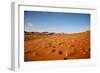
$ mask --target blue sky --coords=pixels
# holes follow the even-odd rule
[[[24,27],[25,31],[34,32],[57,32],[72,33],[83,32],[89,30],[90,30],[90,14],[73,13],[69,13],[53,12],[47,12],[31,11],[24,11]]]

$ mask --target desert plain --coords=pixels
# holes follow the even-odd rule
[[[34,61],[41,61],[56,60],[67,60],[82,59],[89,59],[90,57],[90,31],[86,31],[77,33],[61,33],[45,32],[28,32],[24,31],[24,60],[25,62]]]

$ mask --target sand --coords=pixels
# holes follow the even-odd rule
[[[40,61],[55,60],[70,60],[74,59],[72,60],[77,59],[89,59],[90,57],[90,31],[85,31],[87,32],[83,32],[70,34],[54,35],[56,34],[50,35],[43,35],[29,34],[25,34],[24,45],[24,60],[25,62],[34,61]]]

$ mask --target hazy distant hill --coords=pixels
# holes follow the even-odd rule
[[[24,31],[24,34],[27,35],[38,35],[45,36],[48,35],[46,36],[51,35],[64,35],[64,33],[60,33],[48,32],[28,32]]]

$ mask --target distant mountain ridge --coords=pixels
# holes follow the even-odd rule
[[[48,32],[30,32],[24,31],[24,34],[27,35],[39,35],[43,36],[48,35],[63,35],[66,34],[62,32],[60,33]]]

